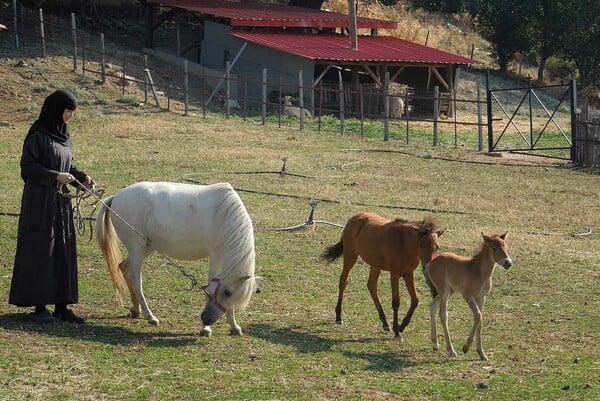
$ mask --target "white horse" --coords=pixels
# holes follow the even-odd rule
[[[96,236],[117,294],[122,295],[125,291],[125,284],[129,288],[132,304],[129,315],[138,318],[140,311],[149,323],[158,325],[159,321],[150,311],[142,290],[142,262],[155,251],[179,260],[196,260],[209,257],[208,284],[204,289],[206,296],[206,304],[201,316],[200,336],[211,336],[211,326],[225,313],[233,335],[242,335],[241,327],[236,322],[234,312],[245,309],[256,289],[254,236],[252,222],[237,192],[227,183],[203,185],[162,182],[141,182],[127,187],[118,193],[104,200],[96,219]],[[127,258],[122,261],[115,233],[127,249]]]

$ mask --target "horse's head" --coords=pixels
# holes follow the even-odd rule
[[[481,232],[482,236],[486,245],[490,247],[493,253],[494,262],[508,270],[513,263],[511,258],[508,253],[508,247],[506,241],[508,231],[501,235],[496,235],[488,236]]]
[[[447,229],[440,229],[436,230],[431,227],[422,227],[417,229],[419,239],[418,243],[419,249],[419,258],[422,264],[426,265],[432,260],[433,256],[440,248],[439,242],[439,238]]]
[[[225,280],[218,278],[213,278],[203,289],[206,295],[206,305],[200,316],[203,324],[209,326],[213,324],[225,313],[233,307],[237,310],[242,309],[248,304],[251,295],[255,290],[255,285],[253,276],[248,275]]]

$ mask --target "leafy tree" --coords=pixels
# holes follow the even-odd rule
[[[533,0],[531,3],[531,21],[532,27],[531,32],[534,49],[538,59],[538,69],[537,78],[539,82],[543,82],[546,63],[549,58],[559,54],[564,42],[567,31],[569,18],[568,10],[572,4],[572,0]]]
[[[449,13],[449,14],[462,12],[465,11],[472,11],[474,0],[411,0],[410,2],[413,8],[421,8],[428,11],[437,12]]]
[[[577,66],[579,73],[579,81],[581,88],[589,85],[600,86],[600,38],[600,1],[596,0],[571,0],[567,9],[568,19],[568,25],[566,30],[565,39],[562,44],[562,54],[566,58],[574,61]]]
[[[531,15],[530,11],[531,3],[526,1],[518,0],[480,0],[477,6],[476,22],[479,33],[492,44],[493,52],[501,72],[507,72],[509,62],[513,59],[515,54],[519,52],[528,52],[532,47],[532,34]]]

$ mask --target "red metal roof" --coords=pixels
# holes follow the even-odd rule
[[[457,64],[461,65],[474,64],[479,62],[469,58],[394,37],[388,36],[358,36],[358,50],[351,50],[349,36],[341,35],[331,35],[315,34],[311,35],[293,34],[259,33],[229,32],[235,37],[297,56],[320,61],[396,63],[421,64]]]
[[[312,9],[276,4],[256,3],[210,0],[151,0],[150,2],[169,7],[178,8],[229,19],[231,26],[250,27],[283,27],[324,28],[338,28],[349,27],[349,16],[344,14]],[[361,17],[357,17],[357,28],[378,29],[396,29],[397,25],[396,21],[391,21]]]

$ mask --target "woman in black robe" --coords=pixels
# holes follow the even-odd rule
[[[32,125],[24,141],[21,162],[21,176],[24,182],[18,230],[16,253],[8,303],[21,307],[36,307],[30,318],[39,323],[62,321],[83,323],[84,319],[76,315],[67,305],[78,303],[78,282],[76,244],[72,205],[68,195],[67,183],[76,186],[80,183],[90,190],[95,185],[92,178],[72,165],[71,139],[66,124],[73,116],[77,103],[73,94],[65,90],[58,90],[46,97],[38,119]],[[45,307],[49,304],[55,304],[53,315]]]

